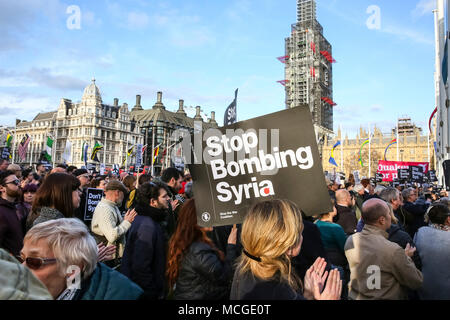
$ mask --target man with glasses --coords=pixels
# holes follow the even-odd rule
[[[19,180],[12,171],[6,171],[1,173],[0,174],[0,247],[12,254],[15,255],[19,254],[23,244],[23,240],[24,236],[22,226],[16,213],[16,205],[21,193],[19,186],[20,182]]]
[[[73,171],[73,175],[80,181],[80,192],[81,190],[80,199],[80,206],[75,211],[75,216],[86,224],[88,228],[90,228],[91,222],[90,220],[85,220],[84,214],[85,210],[86,203],[87,189],[89,187],[91,179],[90,178],[89,172],[85,169],[78,169]]]

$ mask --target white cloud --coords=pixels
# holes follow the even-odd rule
[[[381,29],[380,31],[384,33],[394,35],[400,38],[401,39],[405,39],[422,44],[431,45],[435,44],[434,43],[434,35],[431,34],[427,36],[427,35],[411,29],[391,25]]]
[[[2,115],[2,125],[9,125],[14,126],[16,118],[23,120],[31,121],[38,113],[43,112],[55,111],[58,107],[58,99],[52,99],[48,97],[38,96],[34,96],[19,94],[15,95],[2,93],[0,96],[0,110],[8,110],[9,112]]]
[[[412,17],[417,18],[430,14],[432,14],[432,10],[436,9],[436,0],[422,0],[418,2],[415,8],[411,13]]]

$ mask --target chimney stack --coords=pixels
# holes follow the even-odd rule
[[[215,119],[215,111],[212,111],[211,114],[211,118],[209,119],[209,123],[216,125],[217,125],[217,123]]]
[[[153,107],[153,109],[165,109],[165,107],[163,103],[162,102],[162,92],[160,91],[158,92],[157,93],[157,101]]]
[[[136,104],[133,108],[132,111],[136,111],[143,110],[142,106],[141,105],[141,95],[136,95]]]
[[[118,107],[119,99],[118,98],[114,98],[114,106],[117,107]]]
[[[201,121],[203,121],[203,118],[201,116],[201,108],[200,106],[196,106],[196,116],[195,114],[194,120]]]
[[[179,114],[187,115],[186,114],[184,110],[184,100],[181,100],[180,98],[179,103],[179,108],[177,112]]]

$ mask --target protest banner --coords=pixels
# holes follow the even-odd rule
[[[353,173],[355,181],[355,185],[356,185],[361,183],[359,172],[358,170],[354,171]]]
[[[377,172],[383,174],[383,181],[390,182],[398,178],[398,169],[408,169],[412,166],[418,166],[423,167],[425,175],[429,169],[429,162],[404,162],[390,161],[386,161],[380,160],[378,163],[378,168]]]
[[[429,182],[437,182],[438,180],[436,175],[436,171],[435,170],[431,170],[428,172],[428,176]]]
[[[398,175],[397,175],[399,180],[404,181],[406,181],[410,179],[410,170],[408,169],[398,169]]]
[[[412,166],[410,167],[410,171],[411,181],[414,182],[419,183],[423,183],[423,178],[424,172],[423,167],[416,166]]]
[[[375,178],[375,182],[378,183],[382,182],[383,180],[383,176],[382,174],[377,172]]]
[[[86,201],[84,211],[84,220],[87,221],[91,221],[96,207],[101,200],[104,194],[104,192],[102,189],[88,188],[86,192]]]
[[[217,129],[208,130],[202,140],[204,161],[188,165],[194,181],[194,192],[199,225],[205,227],[241,224],[250,206],[263,200],[284,199],[293,201],[308,216],[314,215],[331,211],[332,207],[326,185],[309,108],[301,106]],[[198,159],[201,155],[194,153],[194,158]]]
[[[2,150],[1,155],[1,159],[5,159],[9,160],[10,158],[10,148],[6,147],[3,147]]]

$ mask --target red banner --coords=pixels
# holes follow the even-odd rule
[[[380,160],[378,164],[378,168],[377,172],[383,174],[383,181],[390,182],[397,178],[398,173],[398,169],[408,169],[412,166],[418,166],[423,167],[425,174],[429,171],[429,162],[406,162],[386,161]]]

